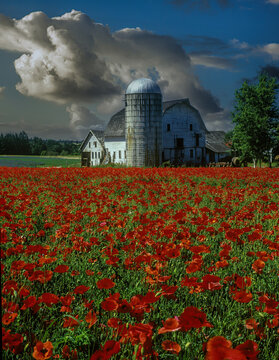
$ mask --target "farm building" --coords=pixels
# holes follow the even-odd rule
[[[165,162],[177,165],[204,165],[209,162],[221,160],[227,154],[229,150],[224,141],[224,132],[217,131],[211,132],[207,130],[198,110],[191,105],[189,99],[184,99],[162,102],[162,95],[159,87],[153,80],[143,78],[133,81],[128,87],[125,94],[125,107],[112,116],[104,132],[90,130],[80,147],[82,154],[82,166],[94,166],[109,163],[115,163],[138,167],[149,166],[158,166]]]

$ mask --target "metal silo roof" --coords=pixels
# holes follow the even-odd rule
[[[161,91],[157,83],[150,79],[146,78],[141,78],[131,82],[127,88],[126,93],[127,94],[146,93],[156,93],[161,94]]]

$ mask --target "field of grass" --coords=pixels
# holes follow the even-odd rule
[[[2,323],[2,335],[3,359],[38,360],[51,359],[108,360],[158,359],[225,360],[279,360],[279,260],[279,169],[185,168],[136,169],[132,168],[76,168],[68,169],[46,168],[0,168],[0,195]]]
[[[0,166],[5,167],[80,167],[81,163],[80,156],[70,156],[66,157],[58,156],[41,156],[11,155],[0,155]]]

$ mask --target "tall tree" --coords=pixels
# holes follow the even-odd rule
[[[233,132],[233,149],[236,150],[241,159],[248,161],[253,160],[255,166],[257,161],[261,162],[266,155],[275,145],[278,132],[279,111],[276,102],[276,92],[279,87],[276,79],[270,77],[266,74],[261,74],[258,78],[258,82],[254,84],[249,84],[246,80],[240,89],[235,92],[235,108],[232,114],[235,125]]]

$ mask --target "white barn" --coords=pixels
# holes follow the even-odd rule
[[[170,101],[162,102],[161,107],[162,111],[161,126],[161,134],[157,135],[163,140],[160,143],[160,158],[162,163],[166,162],[170,164],[179,165],[205,165],[210,162],[215,162],[219,161],[228,154],[229,148],[225,145],[224,138],[225,133],[220,131],[210,132],[207,130],[198,110],[191,105],[189,99],[181,99]],[[126,164],[127,160],[127,151],[136,151],[130,149],[126,142],[127,116],[133,112],[134,126],[140,126],[142,132],[146,126],[148,132],[152,123],[152,111],[146,106],[146,102],[151,101],[154,92],[158,92],[159,87],[156,83],[148,79],[139,79],[132,82],[129,86],[127,90],[132,88],[133,92],[126,92],[126,97],[125,104],[127,108],[127,97],[132,95],[132,104],[129,108],[129,112],[124,108],[112,116],[104,132],[94,130],[90,130],[87,136],[82,143],[80,149],[82,153],[82,166],[94,166],[107,163]],[[134,143],[138,142],[136,138],[132,142]]]

